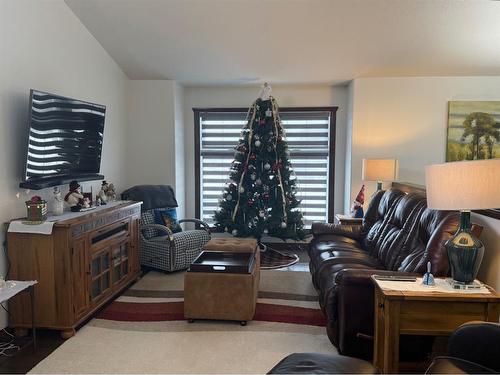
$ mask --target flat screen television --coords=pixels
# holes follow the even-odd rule
[[[30,108],[26,158],[23,180],[20,184],[20,188],[38,189],[65,184],[72,180],[85,181],[104,179],[99,173],[100,169],[106,108],[102,105],[64,97],[32,89],[30,93]]]

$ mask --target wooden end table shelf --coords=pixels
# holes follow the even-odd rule
[[[375,285],[375,319],[374,366],[382,373],[399,373],[399,335],[415,335],[448,336],[457,328],[464,323],[471,321],[481,321],[498,322],[500,305],[500,295],[492,289],[490,294],[404,291],[382,290],[376,279],[371,278]]]

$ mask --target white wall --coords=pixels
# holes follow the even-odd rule
[[[347,87],[343,86],[315,85],[286,85],[282,86],[272,85],[272,94],[277,100],[280,107],[307,106],[338,106],[337,116],[336,143],[337,150],[335,164],[335,212],[342,212],[343,208],[345,155],[346,150],[345,137],[347,106]],[[257,97],[260,87],[256,86],[214,86],[212,87],[185,87],[184,92],[185,153],[186,171],[186,212],[188,216],[194,216],[195,209],[194,166],[194,121],[192,108],[229,107],[249,107]]]
[[[178,210],[179,218],[184,212],[184,188],[182,108],[182,88],[175,81],[167,80],[129,80],[126,85],[127,118],[127,154],[126,158],[127,166],[126,178],[128,187],[141,184],[168,184],[174,188],[179,206]]]
[[[125,116],[124,87],[126,77],[116,64],[80,22],[62,0],[38,1],[17,0],[0,2],[0,183],[0,223],[25,215],[24,200],[35,193],[27,194],[19,189],[18,185],[22,177],[28,119],[29,89],[34,88],[84,100],[106,105],[107,109],[101,172],[119,189],[123,188],[125,171],[125,136],[124,132]],[[6,263],[3,254],[0,254],[0,275],[4,276]],[[86,191],[91,184],[96,192],[100,185],[99,181],[93,183],[82,183]],[[4,327],[6,323],[5,313],[0,312],[0,327]],[[45,196],[50,195],[50,189],[36,193]],[[16,199],[16,193],[21,191],[21,199]],[[2,230],[0,241],[4,241],[4,234]]]
[[[177,212],[179,218],[186,218],[185,205],[185,172],[186,174],[185,166],[184,139],[185,135],[184,112],[184,87],[178,84],[175,84],[174,91],[174,105],[175,111],[174,115],[175,127],[175,184],[176,197],[179,205]]]
[[[396,157],[400,164],[399,180],[425,185],[424,167],[429,164],[441,163],[445,161],[446,136],[448,100],[500,100],[500,77],[408,77],[406,78],[370,78],[356,79],[353,84],[351,188],[350,199],[354,198],[361,184],[361,166],[362,158]],[[500,290],[500,221],[476,215],[474,219],[486,227],[481,238],[485,244],[486,252],[480,274],[484,281]],[[367,197],[373,192],[375,183],[367,183]]]

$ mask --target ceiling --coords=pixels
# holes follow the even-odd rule
[[[131,79],[173,79],[185,84],[254,84],[264,81],[275,83],[344,83],[356,77],[404,76],[500,75],[500,2],[484,0],[196,0],[64,0],[75,14]]]

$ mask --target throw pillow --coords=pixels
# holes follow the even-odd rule
[[[154,210],[155,214],[155,222],[158,224],[163,225],[167,227],[174,233],[180,232],[183,230],[178,222],[176,210],[175,208],[163,208]]]

